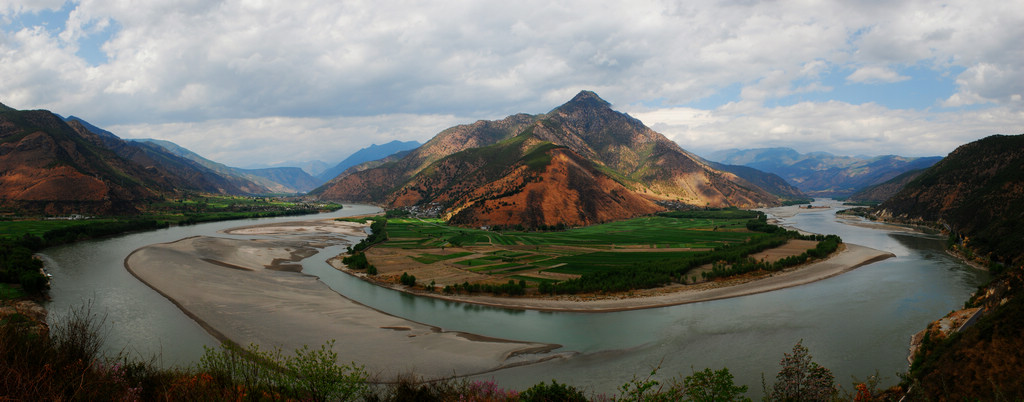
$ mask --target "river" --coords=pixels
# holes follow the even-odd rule
[[[424,298],[380,288],[331,269],[324,261],[345,248],[333,246],[303,261],[304,272],[316,275],[338,292],[361,303],[398,316],[443,328],[496,337],[564,345],[563,350],[580,352],[576,357],[502,370],[474,377],[483,380],[496,380],[501,387],[521,389],[552,378],[593,392],[612,394],[635,375],[642,378],[658,367],[658,379],[689,375],[693,370],[729,368],[739,384],[750,386],[752,396],[760,394],[762,374],[771,385],[782,358],[801,339],[818,363],[833,370],[838,383],[849,390],[854,377],[861,379],[878,372],[888,385],[897,382],[896,372],[905,371],[909,336],[950,311],[958,308],[988,276],[945,254],[942,238],[894,228],[878,229],[845,224],[835,217],[835,208],[802,213],[782,220],[784,224],[811,232],[839,234],[845,241],[895,253],[896,257],[869,265],[823,281],[762,294],[662,308],[611,313],[561,313],[507,310]],[[93,311],[107,315],[108,331],[107,353],[125,352],[146,358],[154,357],[161,366],[187,365],[199,359],[204,345],[213,346],[217,342],[164,298],[136,280],[123,268],[123,259],[138,247],[197,235],[230,236],[216,232],[231,227],[311,218],[307,216],[210,223],[127,235],[53,248],[41,253],[53,278],[51,321],[65,314],[69,309],[91,300]],[[316,217],[347,216],[376,211],[372,206],[346,206],[343,210]]]

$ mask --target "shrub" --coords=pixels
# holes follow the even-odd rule
[[[784,358],[780,362],[782,368],[776,376],[776,380],[770,393],[766,392],[770,400],[801,401],[818,401],[831,400],[837,393],[833,375],[830,370],[813,362],[808,350],[799,340],[794,347],[792,354],[784,354]]]
[[[271,399],[294,398],[318,401],[335,400],[349,400],[362,396],[368,391],[367,375],[362,366],[337,364],[337,353],[332,350],[334,343],[333,339],[315,350],[305,346],[295,351],[295,356],[284,356],[280,349],[262,350],[255,344],[244,350],[230,344],[223,344],[220,349],[206,348],[198,367],[200,371],[208,372],[214,378],[220,381],[226,390],[236,390],[238,398],[247,395],[270,395]]]
[[[528,402],[586,402],[587,399],[583,392],[572,386],[564,384],[559,384],[556,380],[552,380],[550,385],[543,382],[537,384],[526,390],[519,395],[521,401]]]
[[[694,373],[684,379],[684,393],[690,401],[712,402],[725,401],[748,401],[750,400],[742,395],[747,392],[748,386],[736,386],[734,382],[734,378],[727,368],[715,371],[707,368],[703,371]]]

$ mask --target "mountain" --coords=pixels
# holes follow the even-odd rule
[[[709,165],[716,169],[732,173],[776,196],[785,201],[794,201],[809,202],[811,198],[776,174],[764,172],[750,167],[738,165],[730,165],[708,161]]]
[[[336,177],[352,167],[368,162],[379,160],[400,152],[412,150],[422,145],[416,141],[408,141],[404,142],[395,140],[385,144],[379,145],[374,144],[370,146],[357,151],[336,165],[316,175],[316,179],[319,185],[325,183]]]
[[[849,196],[847,201],[874,203],[880,203],[890,198],[904,188],[907,184],[924,172],[924,168],[920,170],[912,170],[899,175],[883,183],[867,187]]]
[[[874,215],[891,220],[921,223],[938,223],[951,233],[950,240],[960,255],[987,268],[992,276],[991,282],[978,290],[965,306],[980,308],[979,317],[973,324],[948,336],[937,330],[938,325],[930,326],[909,373],[914,386],[913,400],[1021,400],[1024,396],[1024,366],[1012,362],[1024,362],[1024,246],[1024,166],[1024,134],[1015,136],[995,135],[959,147],[942,160],[920,174],[896,194],[871,211]]]
[[[437,204],[443,207],[443,215],[456,223],[469,226],[499,225],[552,226],[559,224],[582,225],[647,214],[660,209],[656,202],[682,203],[694,206],[729,206],[752,207],[779,204],[778,198],[734,174],[716,169],[630,116],[612,110],[609,104],[591,91],[582,91],[570,101],[546,114],[538,115],[517,114],[498,121],[480,121],[447,129],[401,158],[376,167],[335,178],[312,193],[324,199],[371,202],[393,207]]]
[[[222,176],[241,182],[248,182],[252,184],[244,188],[245,192],[255,194],[282,193],[300,193],[308,191],[316,187],[316,182],[314,178],[301,169],[289,167],[283,168],[246,169],[232,167],[207,159],[194,152],[169,141],[152,139],[135,139],[136,142],[147,143],[160,147],[173,154],[192,161]]]
[[[271,167],[281,167],[292,166],[300,168],[315,178],[322,173],[331,167],[328,163],[318,160],[314,160],[310,161],[287,161],[282,163],[278,166],[268,166]]]
[[[169,152],[166,148],[147,142],[124,140],[110,132],[99,128],[78,117],[70,116],[64,119],[79,135],[96,145],[112,151],[120,157],[138,164],[156,172],[167,181],[170,186],[176,189],[190,190],[218,194],[261,194],[269,192],[267,188],[244,178],[226,176],[194,161]]]
[[[942,157],[925,157],[919,158],[890,155],[873,157],[839,156],[823,152],[803,154],[789,148],[760,148],[758,149],[733,149],[715,152],[709,155],[708,159],[727,164],[740,165],[779,175],[808,195],[818,197],[845,197],[867,187],[880,184],[908,171],[926,168],[936,163]]]
[[[258,177],[269,181],[270,183],[259,181],[268,185],[274,192],[285,193],[302,193],[314,189],[319,184],[315,178],[301,168],[297,167],[272,167],[274,168],[250,169],[238,169],[239,172],[246,177]]]
[[[945,225],[950,231],[967,237],[969,246],[984,255],[991,254],[1007,263],[1017,264],[1024,263],[1024,203],[1024,135],[1009,136],[995,135],[961,146],[909,183],[898,193],[877,207],[876,211],[879,216],[889,219],[935,222]]]
[[[0,108],[0,206],[17,210],[51,214],[85,213],[114,214],[137,212],[136,203],[159,199],[162,193],[173,191],[173,184],[158,171],[129,161],[84,137],[57,115],[43,110],[21,111],[6,107]]]

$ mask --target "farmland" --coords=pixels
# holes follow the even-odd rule
[[[448,226],[442,220],[389,218],[384,228],[385,236],[365,254],[380,276],[377,280],[392,281],[404,272],[415,276],[419,284],[434,283],[437,288],[449,292],[472,291],[471,285],[506,286],[511,282],[546,293],[584,277],[634,275],[654,267],[663,272],[667,266],[674,267],[672,273],[638,283],[627,281],[615,286],[606,285],[609,290],[626,290],[668,280],[689,283],[704,282],[698,278],[684,275],[694,268],[722,260],[734,261],[760,251],[786,244],[796,234],[783,231],[762,231],[747,229],[751,220],[764,219],[759,213],[737,210],[671,213],[560,231],[538,232],[496,231]],[[760,224],[751,227],[765,228]]]

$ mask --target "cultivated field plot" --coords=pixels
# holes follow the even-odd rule
[[[389,219],[386,227],[387,241],[377,245],[366,255],[382,274],[399,274],[407,272],[424,281],[437,280],[423,275],[429,272],[446,272],[445,278],[472,283],[503,283],[509,280],[522,280],[536,284],[574,278],[586,273],[631,266],[635,264],[676,258],[731,243],[741,243],[767,234],[746,230],[746,222],[751,218],[721,210],[721,214],[705,214],[701,217],[676,217],[652,216],[555,232],[503,232],[447,226],[444,221],[436,219]],[[437,281],[438,286],[454,284]]]

